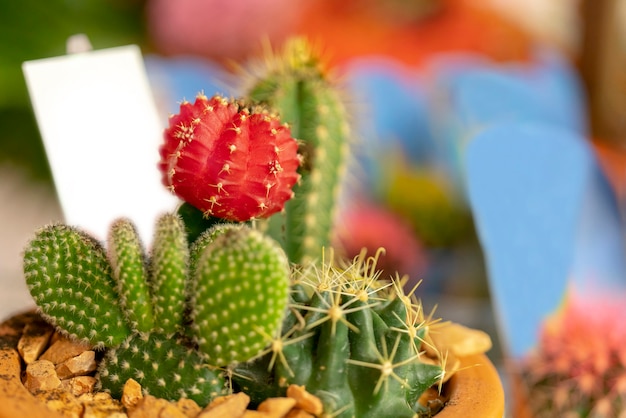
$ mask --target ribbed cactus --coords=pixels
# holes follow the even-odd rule
[[[108,257],[112,267],[113,275],[117,284],[117,292],[120,297],[120,302],[129,322],[133,329],[143,332],[147,332],[154,328],[152,304],[150,303],[151,297],[148,286],[146,261],[143,247],[135,227],[130,220],[124,218],[116,221],[111,225],[108,237]]]
[[[65,333],[99,347],[110,349],[98,368],[103,389],[119,394],[127,378],[133,377],[150,393],[167,398],[189,396],[206,405],[214,395],[224,393],[224,376],[216,368],[247,360],[260,353],[280,326],[287,307],[290,269],[283,251],[277,243],[245,225],[218,226],[204,234],[192,248],[188,247],[183,223],[177,215],[165,214],[158,221],[150,257],[146,256],[132,224],[124,218],[114,222],[108,236],[109,256],[97,241],[83,232],[60,224],[48,226],[37,232],[25,251],[24,270],[29,288],[44,317]],[[184,314],[188,311],[196,322],[190,327]]]
[[[289,384],[305,385],[308,390],[322,399],[326,416],[367,418],[394,417],[415,417],[426,409],[418,403],[419,396],[443,377],[442,368],[422,361],[422,346],[428,338],[428,320],[423,316],[420,306],[404,293],[401,284],[379,281],[371,260],[361,256],[351,266],[340,268],[329,263],[305,271],[293,284],[290,311],[283,324],[282,333],[274,336],[274,341],[265,356],[252,363],[241,364],[234,368],[233,378],[239,387],[253,397],[253,401],[259,402],[267,397],[283,395]]]
[[[250,100],[267,104],[276,110],[283,121],[289,123],[293,137],[301,141],[299,150],[303,160],[299,170],[301,179],[294,188],[295,197],[286,203],[284,211],[268,219],[267,233],[282,244],[291,262],[297,263],[310,261],[318,257],[321,248],[329,245],[337,201],[349,152],[349,141],[350,129],[347,120],[347,113],[338,88],[323,70],[321,60],[305,40],[298,38],[288,42],[280,55],[267,61],[263,68],[257,68],[248,80],[245,94]]]

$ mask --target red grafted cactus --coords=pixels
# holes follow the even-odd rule
[[[160,148],[161,159],[159,163],[163,184],[179,197],[202,211],[205,215],[236,221],[245,221],[255,218],[264,218],[282,210],[286,201],[293,196],[292,188],[299,179],[297,171],[299,165],[298,146],[287,125],[281,123],[278,116],[261,107],[246,107],[242,101],[229,100],[220,96],[209,98],[200,93],[193,104],[186,101],[181,104],[179,114],[170,117],[169,125],[164,134],[165,141]]]

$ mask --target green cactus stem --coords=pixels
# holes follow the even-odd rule
[[[301,179],[294,188],[295,197],[288,201],[282,213],[275,215],[267,220],[267,233],[282,244],[291,262],[305,263],[317,257],[321,248],[329,246],[336,209],[336,203],[342,182],[349,150],[348,139],[350,132],[344,105],[337,87],[322,70],[320,60],[306,41],[298,38],[287,43],[281,56],[271,59],[265,69],[260,70],[258,76],[252,76],[246,93],[251,100],[264,103],[277,110],[282,120],[289,123],[293,136],[301,141],[299,151],[303,159],[299,169]]]
[[[107,242],[108,258],[112,268],[114,278],[117,283],[117,292],[124,312],[128,315],[127,319],[133,329],[143,332],[148,332],[154,328],[153,312],[150,293],[147,282],[146,257],[144,253],[144,249],[134,225],[131,221],[124,217],[115,221],[110,227]]]
[[[429,322],[423,316],[418,303],[404,293],[399,282],[381,282],[372,268],[374,264],[362,256],[348,267],[334,266],[330,263],[306,270],[293,286],[290,312],[283,323],[282,334],[278,335],[262,357],[251,363],[240,364],[233,369],[233,379],[238,388],[247,392],[256,403],[269,396],[282,396],[290,384],[303,385],[323,401],[325,415],[344,418],[417,417],[423,409],[418,402],[419,396],[428,388],[439,382],[443,375],[442,367],[422,361],[422,344],[428,331]],[[308,300],[301,302],[308,292]]]
[[[180,337],[153,332],[134,334],[117,347],[108,351],[99,365],[98,373],[100,387],[119,399],[126,381],[131,378],[137,381],[147,394],[173,401],[182,398],[189,398],[201,405],[207,405],[211,399],[227,393],[227,388],[221,371],[207,366],[205,358],[189,345],[189,341]]]
[[[186,289],[188,285],[189,269],[189,249],[183,222],[180,217],[174,214],[166,214],[158,218],[155,231],[150,257],[150,265],[149,280],[156,318],[155,325],[161,332],[168,333],[179,331],[183,328],[186,304]]]
[[[200,351],[207,355],[211,364],[222,366],[248,360],[261,352],[268,344],[272,335],[280,328],[288,303],[290,269],[284,252],[276,242],[255,230],[243,225],[225,225],[218,226],[206,233],[212,238],[195,263],[194,272],[194,286],[191,303],[193,309],[191,316]]]
[[[27,285],[43,317],[67,335],[97,347],[113,346],[119,344],[130,335],[130,329],[126,321],[126,317],[119,304],[111,269],[105,250],[94,238],[74,228],[60,224],[53,224],[38,230],[25,249],[23,267]]]

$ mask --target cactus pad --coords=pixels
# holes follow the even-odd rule
[[[211,363],[221,366],[248,360],[260,353],[280,327],[288,304],[289,282],[290,269],[284,253],[277,243],[258,232],[245,226],[223,225],[198,259],[194,274],[196,285],[192,303],[193,308],[192,317],[200,350],[207,354]]]
[[[103,248],[95,239],[74,228],[59,224],[53,224],[40,229],[26,247],[24,254],[23,265],[27,285],[44,318],[70,336],[98,347],[115,345],[120,343],[131,333],[118,301],[110,265]]]

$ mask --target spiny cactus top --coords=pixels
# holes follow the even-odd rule
[[[160,150],[161,160],[159,164],[163,182],[173,193],[210,216],[237,221],[266,217],[281,210],[286,202],[293,196],[292,188],[298,180],[297,170],[299,163],[297,142],[291,136],[289,127],[281,124],[277,116],[260,107],[249,108],[239,101],[228,100],[220,96],[209,98],[200,93],[193,104],[185,101],[180,105],[180,113],[171,117],[164,135],[165,141]]]

